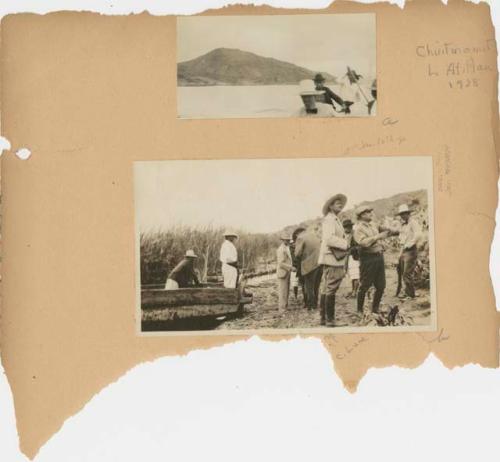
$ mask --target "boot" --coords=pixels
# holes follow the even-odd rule
[[[363,290],[358,290],[357,297],[357,311],[360,315],[361,314],[363,313],[365,297],[365,291]]]
[[[321,294],[320,297],[319,303],[320,317],[320,325],[324,326],[326,322],[325,319],[325,295]]]
[[[373,299],[372,310],[373,313],[379,313],[379,309],[384,290],[385,289],[376,289]]]
[[[326,326],[329,327],[334,327],[335,325],[335,295],[327,295],[325,299],[326,322]]]

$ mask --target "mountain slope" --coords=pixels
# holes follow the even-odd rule
[[[361,205],[369,205],[373,208],[376,219],[381,220],[387,216],[394,216],[400,204],[415,205],[422,210],[428,210],[428,198],[426,189],[397,194],[390,197],[378,199],[373,201],[364,201],[348,209],[344,210],[341,214],[341,219],[349,218],[356,222],[355,209]],[[320,231],[322,217],[312,219],[308,220],[292,225],[287,226],[283,231],[291,234],[299,226]]]
[[[236,49],[222,48],[217,48],[204,55],[188,61],[177,63],[177,86],[237,85],[261,85],[298,84],[301,80],[312,79],[317,72],[286,62],[271,58],[259,56],[253,53]],[[321,72],[328,81],[336,81],[335,77],[329,74]]]

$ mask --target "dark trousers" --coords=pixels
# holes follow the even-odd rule
[[[335,317],[335,303],[336,294],[346,273],[345,266],[335,266],[323,265],[321,284],[321,292],[320,296],[324,299],[320,305],[320,317],[322,324],[326,321],[326,323],[334,323]]]
[[[322,272],[322,267],[318,266],[317,268],[308,273],[303,276],[304,282],[305,297],[305,301],[307,308],[312,309],[316,308],[318,303],[319,287],[321,282]]]
[[[404,283],[406,295],[410,297],[415,297],[414,278],[415,269],[417,264],[418,254],[416,246],[409,249],[404,250],[400,258],[400,263],[403,270],[402,273],[402,278]]]
[[[328,93],[327,92],[326,99],[327,103],[332,104],[333,104],[333,100],[334,101],[341,106],[343,106],[345,101],[332,91]]]
[[[377,253],[375,254],[362,254],[360,258],[360,286],[358,291],[357,306],[358,312],[362,312],[363,310],[366,293],[372,285],[375,287],[375,293],[373,299],[372,312],[378,313],[380,304],[386,285],[384,257],[382,253]]]

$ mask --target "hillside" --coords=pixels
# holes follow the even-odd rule
[[[341,215],[341,219],[349,218],[355,221],[355,216],[354,212],[357,207],[361,205],[368,205],[372,206],[377,220],[381,220],[387,216],[394,216],[399,205],[417,203],[420,209],[427,210],[428,202],[427,190],[417,190],[419,191],[414,191],[402,193],[386,198],[378,199],[374,201],[364,201],[350,208],[343,211]],[[322,217],[312,219],[303,221],[303,222],[288,226],[282,231],[292,233],[299,225],[307,228],[319,228]]]
[[[240,85],[277,85],[296,84],[305,79],[312,79],[317,72],[321,72],[328,82],[336,83],[336,78],[328,73],[310,70],[290,63],[267,57],[263,57],[253,53],[236,49],[224,48],[218,48],[194,59],[177,64],[177,86]]]

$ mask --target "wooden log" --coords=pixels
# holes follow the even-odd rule
[[[146,310],[142,310],[142,322],[173,321],[189,318],[196,318],[209,316],[214,317],[237,313],[238,309],[238,305],[197,305],[195,306],[182,306],[163,308],[155,308]]]
[[[143,290],[160,289],[164,289],[165,285],[165,283],[158,283],[156,284],[145,284],[141,286],[142,291]]]
[[[147,290],[159,289],[164,290],[166,284],[162,283],[160,284],[147,284],[141,285],[141,289],[142,291]],[[211,288],[222,287],[223,282],[221,281],[220,283],[218,281],[214,282],[201,283],[196,287],[200,288],[202,287]]]
[[[176,290],[141,290],[141,307],[146,308],[180,306],[205,305],[237,305],[239,298],[238,289],[216,288],[185,288]]]

